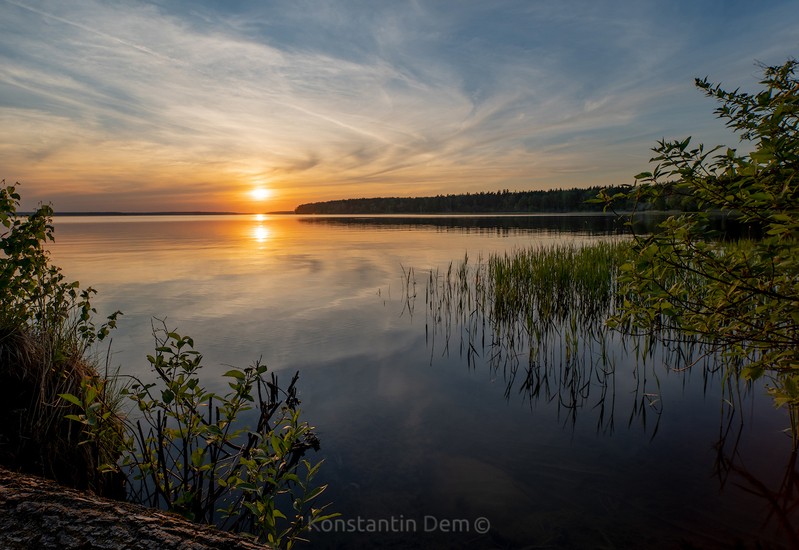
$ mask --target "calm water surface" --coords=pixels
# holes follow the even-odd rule
[[[616,371],[601,388],[585,386],[577,410],[567,408],[562,397],[532,399],[515,385],[506,396],[507,377],[487,367],[484,353],[470,366],[454,335],[448,348],[430,337],[435,331],[425,313],[423,289],[427,272],[462,260],[534,245],[611,238],[617,227],[606,218],[368,218],[305,218],[291,216],[57,217],[53,258],[69,277],[99,290],[95,304],[102,317],[119,308],[124,313],[112,345],[112,362],[125,373],[149,376],[145,355],[152,347],[150,321],[155,315],[182,334],[190,334],[205,357],[207,386],[222,389],[221,374],[231,365],[245,366],[260,357],[286,380],[298,369],[304,417],[317,427],[322,441],[323,481],[329,483],[328,497],[344,521],[311,534],[313,547],[632,548],[789,546],[799,524],[796,514],[771,505],[791,498],[780,486],[793,469],[786,413],[774,409],[762,385],[743,390],[733,416],[722,402],[720,377],[699,369],[674,372],[667,357],[656,356],[635,370],[635,359],[615,347]],[[411,315],[403,291],[403,273],[413,268],[420,294]]]

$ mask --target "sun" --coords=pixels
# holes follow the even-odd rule
[[[269,198],[272,194],[272,190],[262,187],[256,187],[250,191],[251,198],[257,201],[262,201]]]

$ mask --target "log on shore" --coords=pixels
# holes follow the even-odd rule
[[[222,531],[209,526],[192,523],[180,517],[129,503],[115,501],[60,486],[52,481],[0,468],[0,548],[11,550],[36,548],[43,549],[76,550],[133,548],[150,550],[173,549],[209,550],[219,549],[263,550],[267,547],[235,534]]]

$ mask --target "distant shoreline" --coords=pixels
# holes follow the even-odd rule
[[[488,212],[436,212],[414,213],[369,213],[341,214],[298,214],[292,211],[278,211],[245,213],[239,212],[215,212],[201,211],[197,212],[185,211],[155,212],[55,212],[53,217],[136,217],[157,216],[161,217],[174,216],[247,216],[270,215],[287,215],[316,218],[346,218],[350,217],[357,218],[379,217],[384,218],[419,218],[472,217],[514,217],[575,216],[588,217],[626,215],[633,213],[625,211],[619,212],[583,211],[542,211],[538,212],[520,211]],[[652,213],[663,213],[663,211],[645,211],[637,214]],[[30,212],[21,212],[18,214],[28,216]]]
[[[341,199],[301,204],[294,210],[296,214],[341,214],[454,214],[458,213],[481,214],[537,213],[600,212],[605,208],[604,202],[595,200],[601,191],[611,196],[629,193],[629,186],[616,186],[607,187],[596,186],[581,188],[520,191],[503,190],[499,191],[414,197],[382,197]],[[625,202],[625,207],[634,207],[630,200]]]
[[[143,212],[96,211],[98,212],[55,212],[53,217],[77,217],[120,216],[124,217],[143,216],[221,216],[219,215],[232,216],[263,215],[277,215],[294,214],[294,211],[275,211],[259,213],[250,213],[219,211],[165,211]],[[24,213],[23,214],[28,215],[31,213]]]

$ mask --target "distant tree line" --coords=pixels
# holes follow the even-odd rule
[[[346,199],[302,204],[295,209],[296,214],[414,214],[437,213],[539,213],[588,212],[602,210],[603,205],[598,203],[586,203],[587,200],[595,198],[602,189],[612,194],[630,191],[628,186],[615,186],[607,187],[593,186],[587,188],[523,191],[510,191],[506,189],[502,191],[459,194],[441,195],[426,197],[391,197]],[[632,202],[628,207],[633,208]]]

